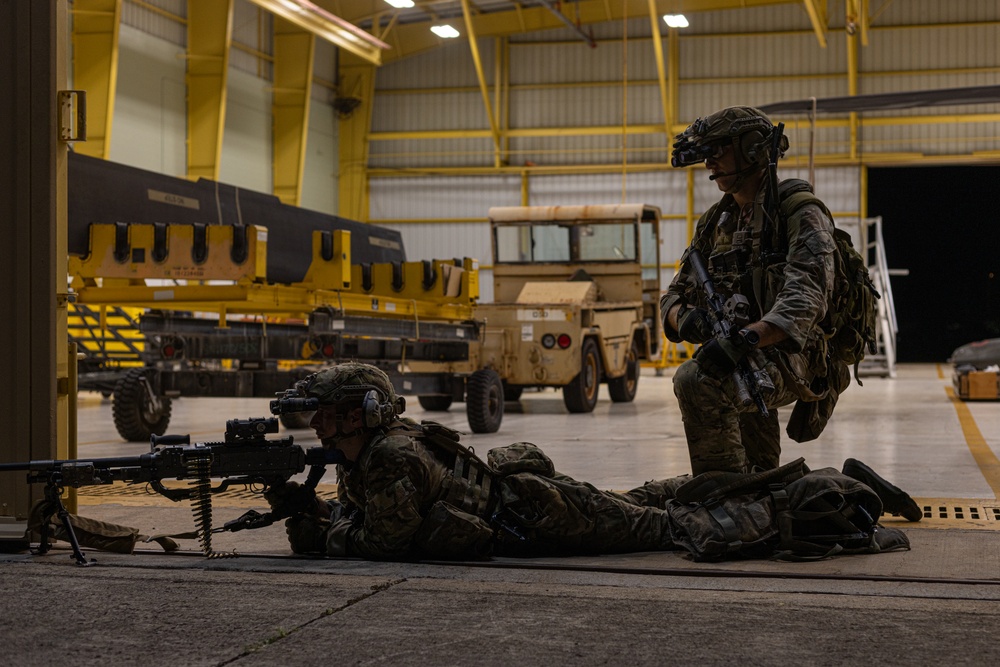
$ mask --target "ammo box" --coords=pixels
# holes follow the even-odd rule
[[[1000,399],[1000,371],[988,371],[970,370],[968,371],[956,371],[953,377],[955,389],[960,399],[965,400],[995,400]]]

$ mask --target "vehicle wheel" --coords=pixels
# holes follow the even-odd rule
[[[148,441],[152,434],[161,435],[166,431],[171,415],[171,400],[166,397],[157,397],[152,394],[150,381],[156,369],[132,368],[117,382],[113,395],[113,403],[112,408],[114,424],[121,437],[130,442]]]
[[[609,394],[613,402],[631,402],[635,397],[640,375],[640,364],[638,353],[637,345],[634,341],[628,353],[626,364],[626,371],[624,375],[618,378],[613,378],[608,380],[608,388]]]
[[[583,344],[581,354],[581,368],[579,374],[569,383],[563,387],[563,399],[568,410],[572,413],[585,413],[592,412],[597,402],[601,371],[601,367],[598,349],[594,339],[588,337]]]
[[[448,395],[426,395],[424,396],[418,396],[418,401],[421,407],[427,411],[447,411],[453,403],[453,397]]]
[[[316,411],[304,411],[300,412],[292,412],[279,415],[279,421],[286,429],[293,430],[299,430],[310,429],[309,423]]]
[[[510,385],[506,383],[503,383],[503,393],[505,401],[515,402],[519,400],[523,391],[523,386],[519,385]]]
[[[499,376],[495,371],[488,369],[477,370],[467,381],[466,388],[466,404],[468,421],[473,432],[478,433],[493,433],[498,430],[502,421],[504,410],[504,397],[503,384]]]

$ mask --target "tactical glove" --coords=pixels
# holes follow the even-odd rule
[[[677,332],[681,339],[696,344],[704,343],[713,337],[713,328],[706,310],[699,308],[682,306],[677,315]]]
[[[316,495],[314,490],[292,481],[273,486],[262,494],[270,505],[272,513],[280,517],[287,517],[305,513],[314,514],[316,509]]]
[[[327,532],[331,525],[329,521],[308,515],[299,515],[286,520],[286,531],[292,551],[297,554],[326,554],[326,544]]]
[[[752,347],[745,343],[743,339],[738,336],[734,339],[713,339],[699,348],[694,355],[694,359],[698,364],[703,373],[717,380],[722,380],[734,372],[738,364],[750,351]]]

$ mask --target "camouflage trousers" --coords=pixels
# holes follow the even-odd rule
[[[737,402],[735,384],[731,376],[720,381],[703,374],[695,360],[687,360],[677,370],[673,379],[674,391],[679,403],[692,466],[692,474],[697,475],[708,471],[747,472],[756,467],[764,470],[778,467],[780,455],[780,430],[776,408],[794,403],[797,397],[788,389],[778,368],[773,362],[767,361],[763,367],[773,381],[776,390],[764,399],[770,413],[768,417],[761,416],[756,405],[743,406]]]
[[[669,515],[664,509],[675,488],[685,481],[686,477],[649,483],[626,493],[602,491],[591,485],[558,473],[548,476],[529,473],[520,473],[504,477],[501,482],[501,518],[508,526],[498,531],[495,553],[502,556],[578,555],[675,549],[671,536]]]

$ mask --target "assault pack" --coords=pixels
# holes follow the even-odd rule
[[[695,561],[713,561],[735,558],[773,558],[787,560],[817,560],[839,554],[879,553],[909,548],[909,540],[902,531],[877,524],[883,508],[881,499],[870,487],[832,468],[810,471],[801,457],[776,469],[750,474],[711,472],[698,475],[677,489],[675,498],[668,502],[673,542],[688,551]]]
[[[831,305],[827,315],[829,336],[828,344],[833,359],[854,366],[854,376],[859,385],[858,368],[867,351],[873,354],[877,353],[876,332],[878,313],[878,301],[881,297],[871,280],[865,259],[853,246],[850,234],[834,226],[834,238],[837,250],[835,257],[835,288]],[[813,194],[812,186],[803,179],[787,179],[778,184],[779,211],[779,227],[777,236],[782,255],[787,253],[787,220],[803,207],[811,204],[820,208],[832,222],[833,216],[823,202]]]

